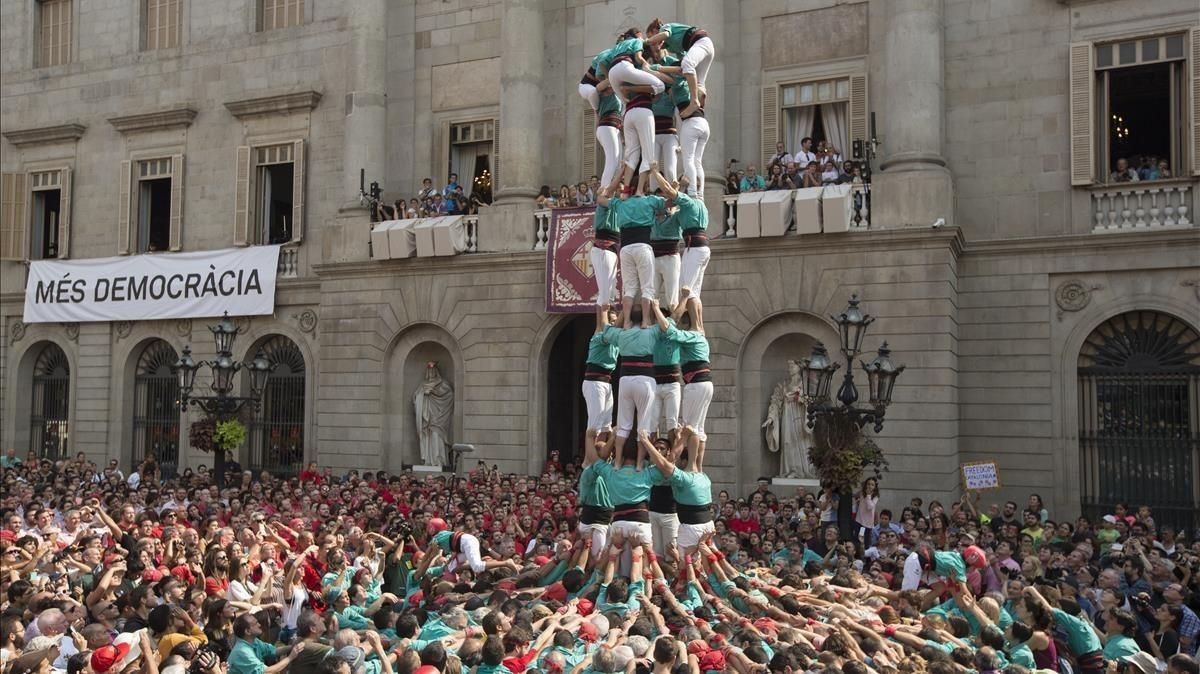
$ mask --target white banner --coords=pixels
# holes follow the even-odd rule
[[[278,260],[280,245],[271,245],[189,253],[157,254],[65,261],[35,261],[31,263],[27,285],[23,320],[27,323],[54,322],[85,322],[219,317],[226,311],[232,316],[273,314]]]

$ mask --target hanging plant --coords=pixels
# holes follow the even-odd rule
[[[247,432],[246,428],[239,420],[228,420],[216,424],[216,430],[214,438],[215,444],[221,449],[226,452],[231,452],[239,448],[246,438]]]
[[[198,450],[209,453],[213,452],[215,448],[216,423],[211,418],[204,418],[191,423],[189,430],[189,439],[191,447]]]
[[[851,492],[858,486],[869,468],[878,481],[889,466],[881,448],[854,423],[841,415],[830,418],[825,415],[817,418],[813,431],[814,442],[810,450],[809,457],[822,483],[833,486],[835,490]]]

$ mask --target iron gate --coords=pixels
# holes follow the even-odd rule
[[[1148,311],[1136,311],[1115,316],[1097,328],[1084,343],[1078,361],[1081,470],[1083,511],[1093,519],[1110,512],[1116,503],[1150,506],[1156,522],[1188,527],[1200,526],[1200,338],[1194,329],[1169,315]]]
[[[32,380],[32,390],[30,428],[30,449],[41,457],[55,460],[67,458],[69,431],[70,368],[65,354],[58,345],[48,344],[41,352],[35,362]]]
[[[147,455],[153,456],[159,465],[161,474],[165,479],[174,476],[177,471],[180,427],[179,396],[178,382],[172,369],[177,357],[175,350],[164,340],[156,340],[144,349],[137,363],[135,375],[135,399],[133,423],[133,455],[134,465],[138,465]]]
[[[294,475],[301,470],[304,457],[305,385],[305,364],[303,356],[294,342],[284,336],[274,336],[262,345],[262,353],[275,367],[263,392],[261,409],[254,415],[249,427],[249,454],[244,467],[257,472],[265,470],[275,474]]]

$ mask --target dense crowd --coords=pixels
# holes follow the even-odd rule
[[[578,467],[552,456],[539,476],[504,475],[482,464],[465,477],[428,477],[352,471],[340,476],[312,465],[292,479],[242,473],[222,491],[203,467],[162,481],[151,461],[125,475],[114,461],[99,467],[81,455],[67,462],[17,458],[10,449],[3,462],[1,655],[5,674],[54,671],[89,672],[474,672],[814,672],[860,674],[1058,671],[1196,673],[1199,542],[1154,519],[1149,509],[1118,507],[1099,521],[1052,519],[1039,497],[980,508],[977,493],[950,504],[913,502],[895,512],[882,508],[874,480],[854,495],[856,529],[841,537],[835,525],[838,494],[774,494],[765,479],[745,498],[719,491],[713,505],[716,534],[687,558],[636,547],[627,561],[605,555],[576,534]],[[478,541],[477,555],[449,552],[438,541],[468,535]]]

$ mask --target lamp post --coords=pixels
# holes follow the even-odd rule
[[[848,451],[864,426],[871,423],[875,432],[881,432],[886,409],[890,405],[895,382],[905,366],[895,366],[890,357],[890,350],[884,341],[871,363],[859,362],[866,375],[869,391],[867,407],[857,407],[860,395],[853,378],[853,361],[860,355],[867,328],[875,319],[861,310],[857,294],[852,294],[847,308],[839,315],[830,317],[839,325],[840,349],[847,365],[841,384],[834,398],[830,394],[833,376],[842,365],[830,359],[824,345],[818,341],[805,365],[804,385],[807,408],[807,423],[810,429],[821,423],[822,436],[827,439],[833,451]],[[842,484],[840,488],[838,521],[843,540],[853,539],[852,505],[851,501],[853,485]]]
[[[275,367],[260,350],[253,360],[245,363],[237,362],[233,356],[233,344],[242,330],[233,323],[226,312],[219,323],[208,327],[213,336],[216,356],[213,360],[196,362],[192,358],[190,345],[186,346],[173,368],[179,384],[179,408],[184,412],[190,404],[199,407],[210,418],[216,421],[226,421],[235,417],[247,404],[252,404],[256,412],[260,408],[262,395],[269,377]],[[212,376],[211,395],[193,395],[196,373],[203,366],[210,368]],[[244,368],[250,374],[250,396],[233,396],[235,375]],[[214,473],[218,487],[224,488],[225,452],[223,448],[218,448],[214,453]]]

